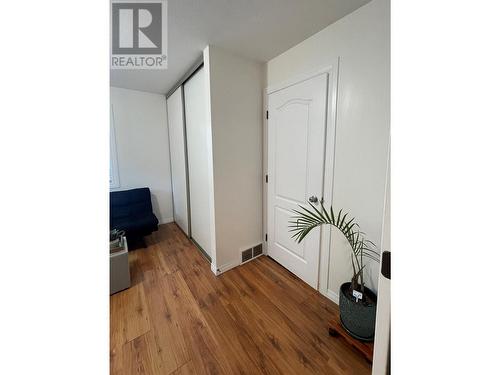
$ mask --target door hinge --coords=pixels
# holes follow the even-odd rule
[[[268,183],[268,175],[266,174],[265,178],[265,182]]]
[[[270,111],[266,110],[266,119],[269,119],[269,112]]]
[[[268,236],[266,232],[265,237],[265,242],[269,241],[268,240]]]

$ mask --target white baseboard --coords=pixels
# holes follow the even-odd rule
[[[165,224],[169,223],[174,222],[174,218],[172,217],[168,217],[170,218],[163,219],[163,220],[159,222],[159,225]]]
[[[240,265],[240,262],[236,261],[232,261],[218,267],[217,272],[216,274],[219,275],[230,270],[231,269],[236,267]]]
[[[211,263],[211,270],[216,276],[220,274],[220,272],[218,272],[216,267],[215,263]]]
[[[265,254],[261,254],[257,256],[252,258],[247,261],[244,262],[236,261],[229,262],[221,266],[217,269],[215,265],[212,262],[211,268],[212,272],[216,275],[219,275],[230,270],[234,268],[252,261],[257,258],[264,255]]]
[[[338,305],[339,303],[339,295],[336,293],[328,289],[327,288],[326,293],[322,294],[324,295]]]

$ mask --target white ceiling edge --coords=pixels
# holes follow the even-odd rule
[[[207,45],[213,45],[245,58],[264,63],[279,55],[369,2],[370,0],[244,0],[168,0],[168,68],[163,70],[110,70],[110,86],[166,95],[174,86],[199,59]]]

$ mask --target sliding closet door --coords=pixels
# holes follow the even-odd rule
[[[210,257],[211,241],[211,228],[210,221],[211,217],[210,202],[210,178],[211,174],[209,161],[210,159],[208,146],[211,141],[211,136],[210,125],[208,119],[208,94],[205,79],[205,71],[203,67],[197,72],[184,84],[184,89],[186,132],[188,163],[189,193],[191,229],[191,237]]]
[[[179,87],[167,100],[167,106],[169,133],[172,185],[174,213],[174,220],[185,233],[189,235],[189,219],[187,175],[186,152],[184,120],[184,108],[182,87]]]

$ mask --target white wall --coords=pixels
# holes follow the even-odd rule
[[[151,189],[153,209],[161,224],[172,221],[173,216],[168,134],[167,125],[166,100],[164,95],[154,94],[119,88],[111,87],[110,95],[112,108],[114,116],[114,121],[120,183],[120,187],[112,190],[124,190],[141,187],[148,187]]]
[[[335,64],[336,59],[340,56],[335,149],[335,160],[333,190],[333,203],[336,210],[342,208],[355,216],[366,236],[380,247],[381,243],[389,133],[390,109],[390,28],[389,0],[374,0],[326,28],[267,63],[267,85],[272,86],[309,72],[313,72],[323,67]],[[337,231],[333,231],[330,255],[331,262],[328,278],[328,289],[334,293],[338,293],[340,284],[351,279],[351,269],[347,244]],[[375,262],[365,273],[367,285],[377,291],[378,271],[379,267]]]
[[[210,45],[204,52],[205,65],[207,69],[210,91],[210,114],[212,130],[214,179],[214,197],[216,244],[216,267],[222,271],[239,264],[241,259],[241,251],[262,242],[262,92],[264,85],[265,65],[242,58]]]

